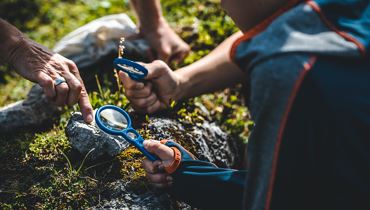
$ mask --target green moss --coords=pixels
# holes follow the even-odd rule
[[[34,185],[30,188],[29,194],[34,197],[34,206],[38,209],[69,209],[86,208],[95,202],[96,197],[90,197],[91,191],[96,189],[97,185],[95,180],[87,177],[83,177],[74,170],[63,170],[59,171],[53,170],[51,175],[47,182],[42,183],[38,183]]]
[[[145,172],[143,168],[142,167],[142,162],[144,158],[142,153],[134,147],[132,146],[131,146],[125,150],[119,155],[118,154],[118,159],[121,167],[120,170],[121,175],[124,182],[128,182],[129,186],[128,187],[135,191],[145,191],[147,184],[145,177]]]
[[[45,161],[55,161],[61,158],[61,156],[60,151],[64,151],[70,148],[69,142],[66,136],[65,137],[64,129],[63,129],[59,127],[54,127],[54,129],[50,131],[38,134],[36,134],[34,139],[33,141],[29,146],[29,155],[38,159],[38,160]]]
[[[24,79],[17,75],[13,72],[12,74],[7,74],[3,75],[4,83],[0,83],[0,106],[4,106],[17,101],[21,100],[25,98],[29,90],[33,84],[29,81]]]

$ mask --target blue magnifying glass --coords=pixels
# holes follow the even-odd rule
[[[112,105],[106,105],[99,108],[96,113],[95,118],[97,124],[100,129],[109,134],[122,136],[124,139],[133,145],[147,157],[151,161],[159,160],[159,158],[154,155],[150,153],[144,148],[143,143],[144,140],[140,134],[136,130],[132,128],[131,124],[131,120],[127,112],[120,108],[116,106]]]
[[[114,59],[113,64],[115,69],[123,71],[128,74],[130,78],[134,80],[139,81],[146,77],[148,73],[148,70],[143,66],[137,63],[127,59],[119,57]]]

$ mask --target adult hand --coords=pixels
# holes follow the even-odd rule
[[[144,82],[140,82],[132,80],[127,74],[121,71],[119,73],[119,77],[125,89],[125,93],[126,97],[130,100],[132,106],[136,111],[144,113],[153,113],[160,110],[170,107],[171,101],[179,99],[180,89],[180,85],[181,81],[177,74],[170,69],[163,61],[157,60],[153,62],[148,64],[141,64],[148,69],[148,74]]]
[[[149,182],[154,186],[159,188],[163,188],[171,186],[173,181],[172,177],[164,170],[165,167],[169,167],[175,159],[174,152],[171,148],[163,144],[158,141],[152,140],[145,140],[143,143],[145,149],[149,152],[156,155],[161,159],[153,162],[147,159],[144,160],[142,165],[146,173],[146,176]]]
[[[58,54],[53,53],[44,47],[26,38],[21,38],[10,52],[8,59],[9,63],[12,64],[18,73],[25,78],[38,84],[42,87],[47,98],[59,106],[66,105],[72,106],[78,102],[85,122],[89,123],[93,121],[93,110],[91,105],[85,88],[77,67],[74,62]],[[59,77],[64,77],[67,82],[56,85],[55,84],[54,80]]]
[[[150,29],[141,28],[140,33],[148,42],[152,49],[154,49],[158,56],[158,59],[165,61],[167,63],[174,61],[179,62],[183,60],[186,56],[189,53],[190,49],[189,45],[182,40],[170,27],[167,22],[163,19],[160,20],[157,27]]]

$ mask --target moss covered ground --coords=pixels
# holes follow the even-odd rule
[[[134,180],[134,186],[138,190],[145,188],[144,173],[140,165],[141,154],[135,148],[130,148],[115,158],[110,158],[92,163],[72,151],[64,132],[65,127],[72,112],[78,110],[77,106],[65,109],[65,113],[52,126],[41,131],[23,132],[0,136],[0,209],[74,209],[87,208],[97,204],[107,185],[111,182],[118,179]],[[24,0],[1,0],[0,5],[0,15],[19,28],[33,39],[50,48],[65,35],[78,27],[104,15],[126,12],[135,20],[127,0],[36,0],[32,1]],[[183,63],[173,64],[174,69],[196,61],[208,53],[227,37],[237,30],[232,21],[222,10],[218,0],[162,0],[164,14],[171,25],[191,47],[192,51]],[[172,112],[183,124],[192,124],[197,123],[205,119],[217,122],[226,131],[235,137],[236,141],[247,141],[250,125],[248,111],[243,105],[241,87],[234,87],[223,91],[207,95],[174,105]],[[16,75],[11,67],[2,66],[0,70],[0,107],[24,98],[32,84]],[[98,89],[89,93],[93,108],[106,104],[116,104],[123,107],[129,108],[129,103],[122,93],[121,87],[117,86],[114,78],[106,78],[101,81]],[[187,27],[197,25],[197,33],[189,33]],[[151,137],[143,125],[139,131],[146,137]],[[208,110],[205,115],[204,108]]]

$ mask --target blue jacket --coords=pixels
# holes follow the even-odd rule
[[[173,193],[179,198],[204,209],[246,209],[250,210],[283,209],[370,209],[370,202],[367,198],[370,194],[370,91],[370,60],[368,54],[370,39],[370,4],[368,0],[318,0],[305,2],[295,1],[294,7],[284,7],[274,14],[275,19],[268,18],[235,42],[231,52],[232,59],[245,71],[249,73],[250,95],[249,107],[255,125],[248,144],[248,167],[246,171],[218,168],[213,164],[195,160],[183,160],[178,169],[174,174],[174,182]]]

